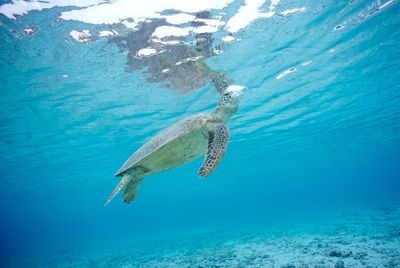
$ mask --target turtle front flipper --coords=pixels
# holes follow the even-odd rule
[[[207,153],[202,165],[198,172],[199,176],[206,177],[210,175],[216,168],[222,159],[225,154],[229,140],[229,136],[230,136],[228,127],[224,124],[220,123],[215,125],[215,129],[209,131],[209,136]]]

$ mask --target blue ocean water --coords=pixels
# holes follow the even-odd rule
[[[213,33],[213,46],[221,45],[223,52],[200,59],[212,70],[223,72],[235,84],[245,86],[237,112],[229,121],[231,136],[228,151],[216,171],[204,180],[196,175],[203,158],[180,167],[145,178],[137,199],[130,205],[124,204],[120,195],[106,208],[103,204],[119,180],[113,175],[127,158],[153,135],[179,120],[196,113],[214,111],[220,96],[207,78],[202,86],[188,90],[170,86],[154,78],[149,61],[139,70],[130,66],[130,51],[111,38],[100,38],[79,42],[70,36],[71,31],[86,29],[94,32],[115,27],[60,19],[58,14],[73,7],[55,7],[27,12],[13,19],[0,14],[0,224],[0,267],[279,267],[283,265],[333,267],[342,261],[350,267],[400,267],[399,199],[400,195],[400,17],[398,1],[283,1],[277,8],[279,12],[305,6],[305,12],[255,19],[247,28],[234,34],[236,42],[222,43],[223,31]],[[390,249],[357,255],[357,243],[347,257],[347,248],[335,253],[335,248],[357,242],[376,241]],[[316,246],[300,256],[294,253],[300,239],[315,239],[316,232],[323,246]],[[223,9],[226,18],[232,17],[244,1],[236,1]],[[227,262],[226,252],[235,252],[235,262]],[[253,262],[243,263],[250,249]],[[36,27],[33,35],[23,31],[28,27]],[[258,236],[264,243],[252,248]],[[272,245],[279,245],[280,250],[288,249],[289,253],[278,251]],[[340,226],[346,230],[342,233],[333,228]],[[338,243],[334,249],[329,247],[330,243]],[[340,235],[345,244],[337,242]],[[173,79],[190,79],[184,76]]]

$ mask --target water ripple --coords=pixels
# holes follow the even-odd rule
[[[209,68],[225,72],[234,82],[249,87],[240,98],[240,110],[231,120],[232,144],[245,144],[244,160],[264,152],[277,154],[280,150],[293,151],[321,150],[316,146],[333,150],[350,136],[355,148],[369,142],[387,146],[399,141],[400,96],[398,84],[399,70],[399,20],[397,3],[391,3],[374,12],[387,1],[322,2],[306,1],[300,5],[306,7],[305,12],[259,19],[235,36],[235,41],[224,46],[223,53],[206,59]],[[156,132],[184,117],[198,112],[213,111],[219,98],[210,84],[199,90],[184,94],[166,89],[161,85],[146,82],[144,72],[126,72],[126,54],[111,43],[101,40],[84,44],[77,44],[61,37],[68,36],[72,29],[66,24],[43,25],[34,35],[17,37],[7,29],[18,26],[16,22],[7,22],[1,29],[1,52],[0,147],[2,154],[0,159],[4,164],[3,172],[10,170],[24,174],[26,170],[49,169],[53,165],[76,165],[86,170],[95,169],[101,163],[109,161],[108,151],[125,157]],[[286,2],[277,8],[277,13],[301,7],[294,2]],[[24,183],[17,178],[4,178],[2,184]],[[122,160],[112,156],[117,165]]]

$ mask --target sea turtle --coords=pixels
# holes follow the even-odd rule
[[[136,151],[122,166],[114,175],[123,177],[105,203],[106,206],[118,193],[123,188],[124,192],[123,198],[125,203],[130,203],[136,196],[140,185],[144,177],[180,166],[194,160],[205,154],[205,158],[198,172],[200,177],[206,177],[212,173],[220,162],[226,151],[229,139],[229,130],[227,124],[228,119],[237,111],[238,105],[238,92],[227,90],[222,96],[215,111],[211,113],[202,113],[188,117],[172,125],[159,133]],[[233,88],[239,88],[236,86],[230,86]]]

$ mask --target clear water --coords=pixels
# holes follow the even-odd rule
[[[399,210],[397,206],[400,194],[400,11],[398,2],[372,1],[290,1],[279,2],[276,12],[305,6],[306,11],[288,15],[256,19],[246,28],[234,34],[236,42],[222,43],[223,29],[215,33],[213,46],[221,44],[224,53],[200,59],[211,69],[223,72],[237,84],[248,87],[240,97],[240,108],[230,121],[231,139],[227,153],[217,170],[208,179],[199,179],[197,175],[202,159],[169,171],[145,178],[137,200],[131,205],[123,204],[120,195],[107,207],[102,206],[118,180],[112,175],[130,155],[153,135],[180,119],[199,112],[213,111],[220,96],[209,81],[198,88],[186,90],[166,86],[164,81],[149,82],[150,70],[131,70],[127,62],[129,51],[120,48],[108,37],[79,43],[69,35],[72,30],[88,29],[94,33],[114,26],[59,19],[59,13],[74,7],[57,7],[29,12],[12,19],[0,14],[0,103],[0,267],[79,267],[198,267],[203,260],[203,266],[240,267],[252,266],[267,267],[301,263],[297,257],[310,266],[325,260],[326,267],[331,267],[341,259],[331,255],[329,245],[342,234],[333,228],[340,225],[358,238],[375,239],[392,250],[370,253],[363,263],[353,255],[343,259],[349,267],[400,267]],[[239,243],[251,244],[262,239],[287,249],[286,253],[274,251],[273,245],[252,249],[256,259],[264,256],[273,262],[227,263],[223,249],[245,257],[249,249]],[[317,232],[328,248],[313,248],[302,255],[295,255],[298,238],[314,239]],[[224,8],[224,19],[232,16],[244,2],[236,1]],[[31,35],[24,34],[24,28],[36,26],[39,30]],[[355,243],[355,237],[346,236],[347,245]],[[235,250],[231,249],[227,241],[235,241]],[[277,233],[261,233],[252,228]],[[340,216],[343,208],[348,216]],[[166,254],[173,256],[166,261]],[[153,253],[148,259],[142,257]]]

